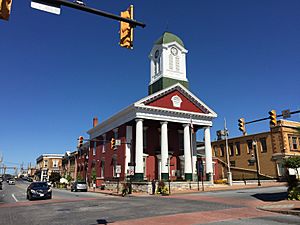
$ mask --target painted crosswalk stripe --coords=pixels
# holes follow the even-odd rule
[[[13,193],[12,196],[17,203],[18,201],[18,200]]]

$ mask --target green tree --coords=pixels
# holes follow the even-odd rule
[[[300,169],[300,156],[293,156],[291,157],[290,157],[284,160],[284,163],[285,167],[294,169],[297,175],[297,177],[299,177],[299,173],[298,169]]]
[[[56,172],[52,172],[50,176],[49,177],[49,181],[53,183],[59,182],[61,177],[60,173]]]
[[[93,182],[94,183],[95,183],[97,175],[96,174],[96,170],[97,169],[93,168],[91,174],[91,178]]]
[[[298,171],[300,167],[300,156],[294,156],[284,160],[284,165],[288,168],[294,169],[297,175],[295,176],[289,176],[287,177],[288,187],[288,199],[291,200],[300,200],[300,189],[299,182],[297,178],[299,178],[299,171]]]

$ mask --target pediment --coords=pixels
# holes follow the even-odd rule
[[[211,116],[216,117],[216,113],[212,110],[193,94],[181,84],[178,83],[168,88],[164,89],[149,96],[135,103],[135,106],[145,106],[149,107],[158,108],[162,110],[172,110],[188,112],[195,113],[211,115]]]

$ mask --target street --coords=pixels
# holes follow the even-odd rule
[[[266,224],[278,225],[283,224],[299,224],[299,217],[273,213],[257,210],[256,207],[272,201],[277,201],[285,198],[286,187],[277,187],[249,189],[230,191],[206,192],[195,193],[166,196],[148,196],[150,195],[122,197],[88,192],[78,192],[74,193],[67,190],[63,190],[53,189],[53,199],[49,200],[40,200],[30,201],[26,200],[26,189],[29,183],[22,181],[17,181],[15,186],[4,183],[2,192],[0,191],[0,225],[27,224],[79,224],[143,224],[245,224],[249,225]]]

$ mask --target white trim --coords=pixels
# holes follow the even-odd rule
[[[217,114],[205,104],[198,98],[182,85],[179,83],[177,83],[167,88],[152,94],[134,103],[134,105],[135,107],[140,106],[146,106],[145,104],[161,97],[172,91],[177,90],[183,94],[183,95],[189,99],[202,110],[205,111],[209,111],[207,112],[209,113],[204,115],[209,115],[212,117],[217,117]],[[194,113],[197,114],[204,114],[202,113]],[[172,109],[168,109],[168,110],[173,111]],[[182,111],[180,110],[173,110],[176,111]],[[147,106],[150,107],[152,106]]]

